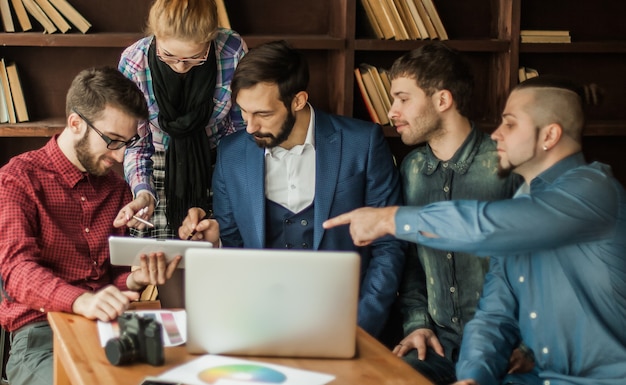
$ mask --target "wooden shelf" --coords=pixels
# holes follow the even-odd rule
[[[0,137],[50,137],[62,131],[65,126],[63,118],[56,118],[43,121],[37,121],[12,124],[0,124]]]
[[[10,47],[83,47],[96,48],[103,47],[124,48],[141,38],[142,34],[138,33],[90,33],[84,34],[76,33],[58,34],[60,33],[44,34],[40,32],[27,32],[25,33],[0,33],[0,45]]]
[[[355,50],[360,51],[408,51],[419,47],[420,46],[428,44],[431,40],[402,40],[404,41],[393,40],[356,39],[354,43]],[[478,40],[448,40],[444,42],[449,46],[460,51],[471,52],[480,52],[503,53],[510,50],[510,41],[497,39],[480,39]]]
[[[626,53],[626,41],[599,41],[595,42],[591,41],[587,41],[583,42],[561,43],[520,43],[520,53],[546,53],[550,54],[561,53],[587,53],[591,54],[598,53]]]

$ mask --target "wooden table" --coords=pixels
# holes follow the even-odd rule
[[[55,312],[50,312],[48,317],[54,336],[54,385],[92,385],[96,384],[119,385],[137,385],[147,375],[156,376],[168,370],[198,357],[188,354],[184,346],[165,348],[165,366],[155,367],[142,363],[117,367],[109,363],[99,342],[96,322],[88,320],[81,316]],[[317,359],[250,357],[243,358],[301,369],[333,374],[337,378],[328,384],[334,385],[374,385],[389,384],[432,385],[429,381],[400,359],[393,355],[389,350],[360,328],[357,334],[357,355],[355,359]]]

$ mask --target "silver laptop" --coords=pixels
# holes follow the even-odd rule
[[[356,252],[304,251],[300,250],[216,249],[192,249],[187,250],[185,256],[185,306],[187,313],[187,349],[191,353],[303,357],[350,358],[355,355],[360,258]]]

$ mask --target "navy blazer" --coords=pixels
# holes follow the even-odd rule
[[[405,243],[390,236],[378,240],[367,247],[358,248],[354,245],[347,226],[326,230],[321,225],[327,219],[363,206],[381,207],[402,204],[402,199],[399,175],[387,142],[377,124],[322,112],[315,109],[316,179],[314,205],[314,238],[312,248],[316,250],[357,250],[361,256],[361,283],[358,316],[359,325],[372,335],[377,336],[383,327],[397,293],[405,259]],[[266,239],[265,224],[266,219],[264,186],[265,178],[264,149],[258,147],[250,134],[242,130],[221,139],[213,180],[213,206],[215,217],[219,224],[222,243],[226,247],[264,248]]]

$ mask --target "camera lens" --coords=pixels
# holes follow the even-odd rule
[[[138,345],[134,339],[134,338],[126,334],[124,334],[118,338],[113,338],[106,342],[105,351],[107,358],[111,364],[118,366],[128,364],[138,359],[139,357]]]

